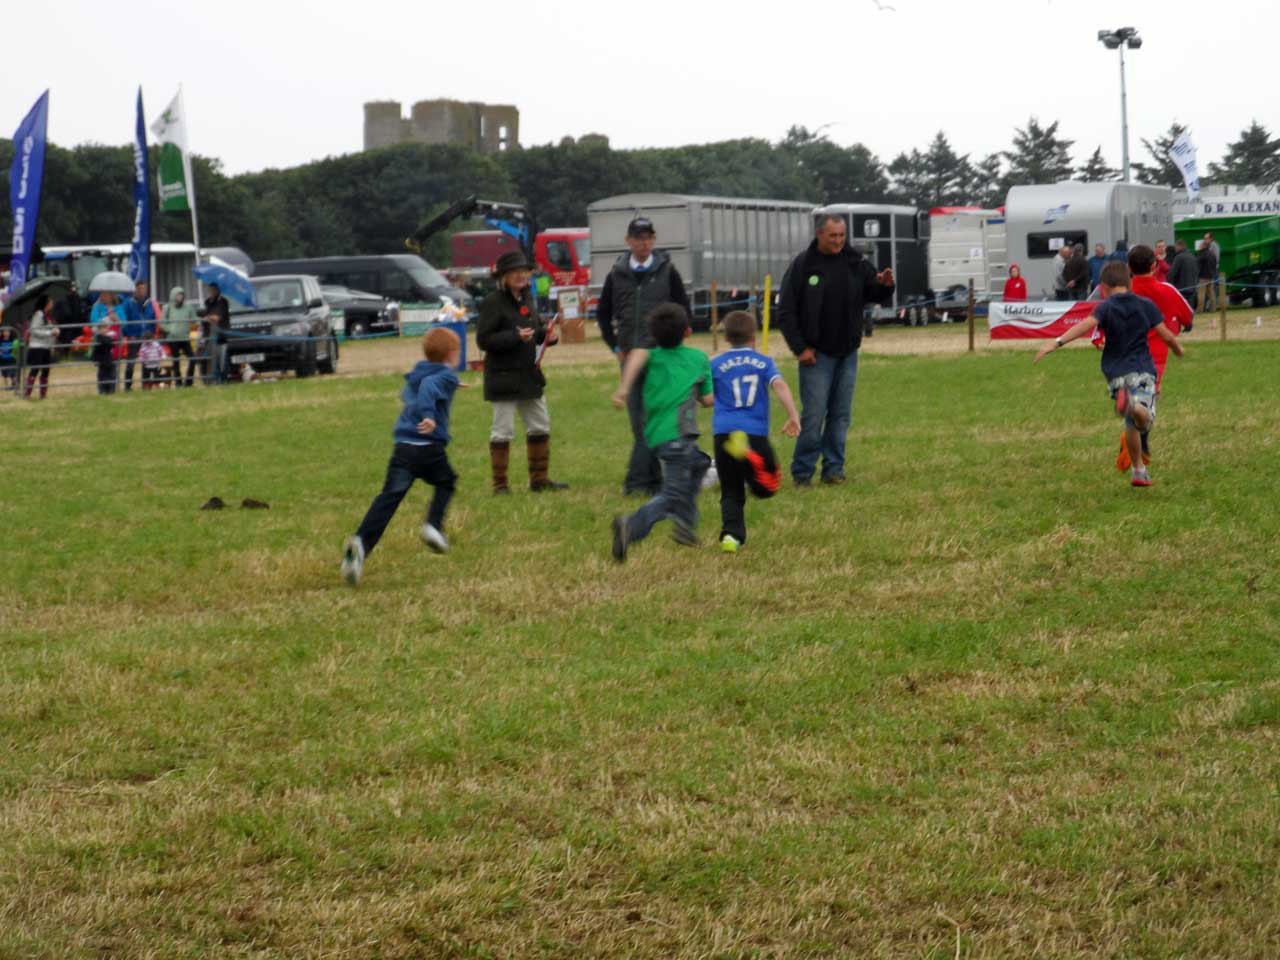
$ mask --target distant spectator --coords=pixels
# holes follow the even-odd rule
[[[1022,302],[1027,300],[1027,287],[1025,279],[1021,278],[1020,269],[1017,264],[1012,264],[1009,268],[1009,277],[1004,285],[1003,300],[1007,302]]]
[[[31,398],[36,380],[40,381],[39,399],[44,399],[47,395],[50,368],[53,358],[53,349],[57,342],[58,329],[53,317],[53,306],[48,295],[43,293],[38,295],[28,331],[28,349],[26,357],[26,365],[29,370],[25,391],[25,397]]]
[[[1203,240],[1208,246],[1215,260],[1220,262],[1221,258],[1221,251],[1220,247],[1215,240],[1212,232],[1205,232]]]
[[[53,316],[59,327],[59,342],[68,343],[75,339],[77,329],[83,327],[83,308],[77,285],[72,281],[68,294],[58,301],[54,307]]]
[[[1199,312],[1211,311],[1217,308],[1215,293],[1217,289],[1218,259],[1213,252],[1213,245],[1209,234],[1202,240],[1196,255],[1198,285],[1196,310]]]
[[[1214,268],[1213,291],[1215,300],[1220,307],[1224,293],[1221,274],[1221,249],[1214,239],[1212,232],[1206,232],[1203,239],[1208,246],[1213,258]]]
[[[1156,242],[1154,250],[1155,251],[1156,261],[1153,275],[1157,282],[1167,282],[1168,277],[1171,265],[1167,257],[1167,246],[1165,240],[1161,240]]]
[[[138,359],[142,367],[142,382],[144,390],[150,390],[160,385],[162,373],[168,355],[161,341],[156,338],[156,330],[147,330],[138,352]]]
[[[165,342],[172,358],[171,379],[175,386],[192,386],[195,366],[190,339],[192,327],[197,321],[195,308],[187,301],[184,287],[176,286],[171,290],[169,299],[163,308],[161,325],[164,333]],[[181,375],[181,355],[188,357],[187,375],[184,381]]]
[[[3,376],[5,390],[16,390],[16,366],[18,342],[15,336],[15,332],[11,327],[3,326],[0,330],[0,372]]]
[[[1192,302],[1195,298],[1198,276],[1198,267],[1196,255],[1189,250],[1185,241],[1180,239],[1175,242],[1175,255],[1169,270],[1166,281],[1176,288],[1188,302]]]
[[[91,325],[91,347],[90,360],[96,365],[97,379],[97,390],[99,395],[114,394],[116,387],[116,362],[120,353],[122,336],[121,327],[114,314],[105,309],[99,315],[98,320]]]
[[[1114,262],[1119,262],[1124,263],[1127,267],[1128,261],[1128,247],[1127,240],[1116,240],[1115,250],[1109,255],[1108,260]]]
[[[204,307],[200,314],[203,319],[204,355],[201,366],[207,382],[220,383],[225,380],[226,331],[229,327],[229,303],[216,283],[208,283],[207,288],[209,293],[204,302]]]
[[[1094,255],[1089,258],[1088,262],[1090,270],[1090,288],[1091,290],[1098,285],[1102,269],[1108,259],[1104,244],[1100,243],[1096,243],[1094,249]]]
[[[1054,272],[1054,298],[1059,301],[1068,300],[1069,297],[1064,276],[1065,267],[1074,252],[1071,244],[1064,244],[1059,251],[1059,255],[1054,258],[1053,268]]]
[[[1072,249],[1072,256],[1068,259],[1063,271],[1063,279],[1066,286],[1068,300],[1082,301],[1087,299],[1092,288],[1089,283],[1090,271],[1089,263],[1084,254],[1084,248],[1082,244],[1075,244]]]
[[[156,306],[149,296],[148,284],[144,281],[137,281],[132,299],[128,299],[124,304],[126,315],[123,331],[125,342],[125,365],[123,373],[124,387],[126,393],[132,389],[135,360],[147,329],[154,331],[158,317]]]

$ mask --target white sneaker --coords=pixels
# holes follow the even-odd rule
[[[358,535],[349,536],[344,544],[341,572],[346,583],[352,586],[357,586],[361,578],[365,553],[362,541]]]
[[[444,534],[429,523],[423,523],[420,532],[421,537],[426,544],[433,552],[441,554],[447,553],[449,548],[448,542]]]

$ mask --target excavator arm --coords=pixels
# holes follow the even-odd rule
[[[419,253],[426,242],[456,220],[480,216],[488,226],[501,231],[516,240],[527,257],[533,258],[533,247],[537,229],[532,217],[525,205],[477,199],[472,195],[455,202],[439,214],[419,227],[405,242],[410,250]]]

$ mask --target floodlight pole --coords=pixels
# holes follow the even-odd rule
[[[1122,176],[1123,182],[1130,182],[1129,135],[1127,119],[1127,94],[1124,52],[1126,43],[1121,43],[1119,47],[1120,59],[1120,79],[1122,118]]]

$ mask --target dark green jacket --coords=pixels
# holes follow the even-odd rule
[[[503,287],[487,296],[481,303],[477,327],[477,345],[485,352],[484,369],[484,397],[486,401],[511,401],[542,397],[545,379],[535,364],[537,347],[545,339],[546,329],[540,319],[533,299],[527,290],[523,300],[517,300]],[[517,330],[522,327],[532,328],[535,332],[528,341],[521,341]]]

